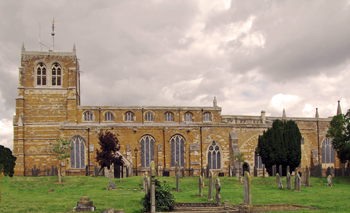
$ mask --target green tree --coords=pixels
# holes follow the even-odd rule
[[[282,165],[283,169],[290,165],[291,170],[293,170],[300,164],[301,160],[301,139],[302,139],[300,131],[296,123],[291,120],[287,121],[275,120],[271,128],[263,132],[263,135],[259,136],[258,142],[258,146],[255,152],[260,155],[264,164],[268,170],[274,165]]]
[[[175,200],[174,195],[170,192],[170,188],[168,184],[167,185],[165,180],[162,187],[161,183],[156,178],[155,180],[155,200],[156,212],[168,212],[172,211],[175,207]],[[144,197],[142,200],[145,212],[150,212],[151,210],[151,194],[150,196],[151,190],[148,190],[148,192]]]
[[[100,150],[96,149],[96,160],[99,164],[101,168],[100,167],[100,172],[103,168],[107,167],[108,171],[109,169],[109,174],[110,182],[111,184],[111,174],[110,167],[114,164],[115,164],[119,163],[122,157],[122,156],[117,157],[116,158],[115,153],[120,150],[119,140],[118,139],[116,135],[108,131],[104,132],[106,133],[100,132],[99,135],[99,140]]]
[[[339,159],[342,163],[346,163],[346,161],[350,160],[350,124],[350,110],[348,110],[346,114],[341,114],[334,116],[330,124],[329,131],[328,129],[327,137],[331,137],[332,139],[332,144],[333,148],[337,151],[337,155]]]
[[[12,151],[8,148],[4,147],[5,146],[0,145],[0,203],[1,201],[1,180],[3,176],[6,176],[13,177],[14,173],[15,162],[17,158],[12,155]]]
[[[70,142],[67,141],[67,139],[60,139],[56,138],[56,142],[57,142],[53,147],[53,152],[54,152],[56,157],[59,161],[59,175],[58,173],[59,179],[59,183],[62,183],[63,179],[62,181],[61,166],[61,162],[67,158],[71,157],[69,153],[72,148],[72,146],[70,146]]]

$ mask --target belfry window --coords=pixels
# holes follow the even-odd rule
[[[332,142],[330,138],[327,138],[323,141],[322,146],[322,163],[334,163],[334,150],[332,144]]]
[[[166,112],[165,115],[165,121],[173,121],[173,114],[170,112]]]
[[[209,145],[208,152],[208,161],[209,169],[221,169],[221,152],[220,148],[214,140],[210,146]]]
[[[88,111],[84,113],[84,121],[93,121],[93,116],[92,112]]]
[[[37,73],[37,85],[46,85],[46,67],[44,63],[40,62],[41,63],[38,63],[36,71]]]
[[[106,114],[105,112],[105,121],[113,121],[113,114],[111,112],[107,112]]]
[[[171,165],[172,167],[176,166],[176,162],[178,162],[178,164],[180,167],[184,167],[184,138],[178,134],[171,139]]]
[[[56,62],[55,62],[52,67],[52,85],[55,86],[55,85],[60,86],[61,84],[61,79],[62,69],[60,65]]]
[[[212,121],[211,118],[211,113],[207,112],[205,113],[204,113],[203,117],[203,121]]]
[[[151,121],[149,122],[153,121],[153,113],[149,112],[148,111],[145,115],[145,121]]]
[[[72,140],[70,146],[72,146],[70,158],[71,160],[71,168],[76,169],[80,169],[85,168],[85,143],[83,138],[79,136],[75,136]]]
[[[153,137],[149,136],[144,136],[141,140],[141,166],[142,168],[146,168],[150,167],[150,162],[153,161],[154,161],[154,141]]]
[[[186,113],[185,114],[185,121],[190,122],[192,122],[192,114],[188,112]]]
[[[134,121],[134,114],[132,112],[129,112],[125,113],[125,121]]]

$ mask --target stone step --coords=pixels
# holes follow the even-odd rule
[[[199,213],[209,213],[214,212],[219,213],[223,213],[239,212],[239,209],[237,208],[232,208],[224,209],[224,207],[179,207],[181,208],[177,208],[171,212],[186,213],[194,212]]]

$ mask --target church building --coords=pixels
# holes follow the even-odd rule
[[[86,165],[91,172],[96,164],[96,149],[99,149],[98,134],[107,130],[117,135],[120,142],[120,150],[116,155],[122,155],[122,162],[114,167],[115,177],[123,176],[140,175],[150,170],[150,162],[154,160],[157,170],[174,177],[176,161],[186,176],[191,175],[198,176],[203,168],[210,168],[216,176],[221,175],[227,176],[234,171],[235,164],[231,156],[238,153],[244,153],[246,160],[243,164],[243,169],[253,174],[256,166],[258,174],[262,175],[262,166],[261,157],[255,154],[259,136],[272,125],[273,120],[278,119],[294,120],[298,125],[302,135],[302,159],[300,167],[313,167],[321,163],[325,169],[330,166],[340,168],[340,163],[332,146],[330,139],[326,137],[331,118],[319,118],[317,110],[314,118],[298,117],[289,117],[283,112],[281,117],[271,117],[265,115],[265,111],[257,112],[257,116],[233,115],[223,115],[215,97],[211,106],[81,106],[80,76],[79,67],[75,46],[71,52],[43,51],[26,51],[23,44],[21,54],[21,65],[19,69],[19,76],[18,95],[16,99],[16,108],[13,120],[14,132],[14,154],[17,158],[15,169],[15,175],[22,176],[31,176],[31,170],[34,166],[42,172],[54,166],[58,166],[58,162],[52,150],[57,139],[68,139],[73,147],[71,151],[71,157],[62,163],[62,170],[64,175],[85,175]]]

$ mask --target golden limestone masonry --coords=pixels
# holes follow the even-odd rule
[[[85,169],[88,165],[91,176],[94,169],[96,152],[99,147],[98,140],[98,132],[107,130],[119,135],[120,146],[120,152],[115,154],[124,156],[120,165],[114,165],[114,177],[136,175],[136,169],[139,176],[150,172],[150,162],[154,160],[158,174],[175,176],[175,165],[178,164],[181,174],[199,176],[202,170],[212,169],[214,176],[234,174],[238,172],[237,167],[231,155],[243,152],[246,159],[242,169],[253,174],[256,166],[258,175],[262,176],[262,168],[261,157],[255,155],[255,151],[258,141],[258,136],[270,127],[275,119],[291,119],[297,122],[302,134],[302,154],[301,169],[307,166],[312,168],[321,163],[323,168],[329,167],[340,168],[340,164],[332,147],[331,142],[326,135],[331,118],[319,118],[317,110],[315,118],[308,118],[286,117],[284,112],[282,117],[266,117],[264,110],[258,116],[230,115],[222,115],[215,96],[212,107],[160,106],[80,106],[80,78],[79,65],[76,54],[75,45],[72,52],[40,51],[26,51],[23,44],[21,54],[21,66],[19,70],[19,78],[18,95],[16,99],[16,112],[13,119],[14,131],[14,153],[17,158],[15,170],[15,175],[22,176],[32,175],[32,168],[36,167],[40,171],[38,175],[46,175],[45,171],[53,166],[58,168],[58,161],[54,155],[50,143],[55,143],[57,138],[66,138],[72,142],[71,158],[62,163],[63,175],[85,175]],[[338,105],[338,114],[341,109]]]

